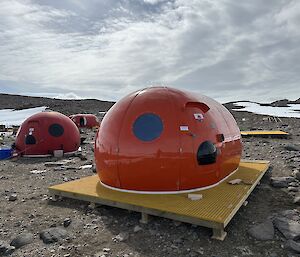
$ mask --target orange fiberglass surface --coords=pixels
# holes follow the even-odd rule
[[[91,114],[75,114],[68,117],[78,126],[76,127],[82,128],[86,127],[87,128],[99,127],[100,125],[98,118],[95,115]]]
[[[216,185],[232,173],[238,168],[241,156],[242,148],[240,131],[235,120],[228,110],[219,103],[208,97],[167,87],[152,87],[140,90],[128,95],[116,103],[106,114],[98,131],[95,143],[95,155],[96,167],[101,183],[105,186],[118,190],[130,191],[140,193],[174,193],[198,190]]]
[[[57,112],[40,112],[29,117],[23,122],[17,134],[15,143],[17,152],[21,155],[25,156],[38,157],[47,156],[52,155],[55,150],[63,150],[64,153],[72,153],[78,150],[80,143],[80,134],[76,125],[66,116]]]

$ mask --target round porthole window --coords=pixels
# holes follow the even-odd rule
[[[64,131],[64,128],[59,124],[53,124],[49,126],[48,130],[49,134],[55,137],[59,137],[59,136],[63,135]]]
[[[217,149],[214,144],[210,141],[204,141],[199,147],[197,153],[197,160],[199,165],[203,165],[212,164],[216,162],[217,154]]]
[[[159,137],[161,134],[163,130],[163,124],[161,119],[158,115],[151,113],[147,113],[140,115],[135,121],[133,125],[133,132],[135,136],[139,139],[143,141],[151,141]]]

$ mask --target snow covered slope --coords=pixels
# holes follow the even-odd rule
[[[9,126],[16,125],[21,125],[23,121],[32,115],[46,110],[48,107],[44,106],[40,106],[42,107],[38,107],[20,110],[6,109],[4,109],[0,110],[0,124],[3,125]]]
[[[300,118],[300,104],[290,104],[286,107],[261,106],[260,104],[252,102],[238,102],[236,103],[232,103],[236,106],[243,107],[245,108],[237,109],[233,109],[231,110],[238,111],[246,111],[258,114],[274,116],[279,117],[291,117]]]

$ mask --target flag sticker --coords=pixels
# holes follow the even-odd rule
[[[189,127],[187,126],[180,126],[180,131],[189,131]]]

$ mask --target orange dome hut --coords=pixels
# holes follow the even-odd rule
[[[15,143],[16,149],[20,155],[32,157],[39,157],[52,155],[55,150],[63,150],[64,153],[68,154],[77,151],[80,145],[80,136],[79,131],[75,124],[66,116],[57,112],[41,112],[36,114],[35,114],[25,120],[18,131]]]
[[[166,87],[150,87],[133,93],[118,101],[108,112],[101,123],[95,142],[95,157],[97,173],[103,186],[122,191],[141,193],[171,193],[188,192],[206,188],[216,185],[230,175],[238,168],[241,156],[242,148],[240,132],[235,120],[228,110],[219,103],[208,97]]]
[[[75,114],[68,117],[78,126],[76,127],[83,128],[88,128],[99,127],[100,125],[98,118],[95,115],[91,114]]]

